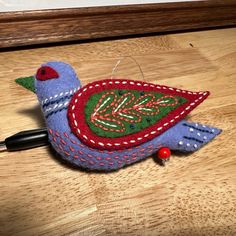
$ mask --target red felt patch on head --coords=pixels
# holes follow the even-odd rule
[[[43,81],[51,79],[55,79],[59,77],[58,73],[52,68],[48,66],[43,66],[39,68],[36,74],[36,79],[39,80]]]

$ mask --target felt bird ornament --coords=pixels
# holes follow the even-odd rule
[[[45,118],[51,145],[62,158],[75,165],[86,169],[108,171],[118,169],[141,160],[155,153],[163,163],[170,157],[170,150],[176,150],[187,153],[196,151],[220,133],[219,129],[184,120],[187,114],[207,98],[210,92],[193,92],[145,82],[123,79],[108,79],[92,82],[82,87],[73,68],[68,64],[61,62],[48,62],[39,68],[34,78],[34,87]]]

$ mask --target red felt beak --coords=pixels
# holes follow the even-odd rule
[[[36,74],[36,79],[41,81],[45,81],[46,80],[59,78],[59,76],[57,72],[52,68],[48,66],[41,66],[43,67],[39,68]]]

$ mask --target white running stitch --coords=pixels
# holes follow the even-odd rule
[[[65,94],[66,95],[70,93],[75,92],[81,88],[79,87],[74,89],[73,89],[69,91],[63,92],[62,92],[59,94],[55,94],[55,95],[48,98],[45,98],[41,103],[41,105],[43,105],[48,101],[54,99],[52,98],[57,98],[59,96],[63,96]]]
[[[143,107],[139,108],[138,109],[138,110],[151,111],[153,110],[149,108],[143,108],[145,107],[141,108]]]
[[[63,107],[61,106],[66,107],[68,105],[69,101],[64,102],[66,103],[62,103],[56,104],[52,107],[50,107],[44,110],[45,114],[46,113],[56,110],[58,108]]]
[[[108,126],[117,128],[117,125],[107,123],[103,121],[96,118],[95,120],[99,123],[100,123],[104,124]]]
[[[149,99],[147,98],[144,99],[144,100],[134,106],[135,107],[140,105],[144,103]]]
[[[98,111],[112,98],[108,97],[100,106],[101,107],[97,107],[99,108],[94,112],[93,116],[95,116]],[[73,111],[73,106],[72,109]]]
[[[121,107],[128,98],[126,96],[125,98],[117,107],[114,111],[115,112]]]
[[[121,116],[126,117],[131,119],[135,119],[133,118],[135,117],[131,116],[121,113],[118,114]]]

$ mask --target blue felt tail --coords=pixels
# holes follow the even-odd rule
[[[221,131],[220,129],[204,125],[198,124],[200,123],[191,123],[184,120],[183,120],[167,131],[166,134],[169,137],[165,137],[166,142],[166,146],[173,150],[178,150],[182,152],[192,152],[197,150],[209,142],[215,137],[222,132]]]

